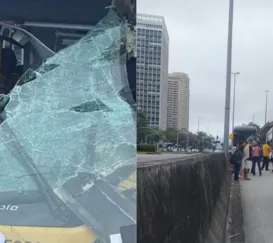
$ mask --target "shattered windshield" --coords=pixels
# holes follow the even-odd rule
[[[129,104],[120,95],[120,91],[124,89],[128,84],[126,69],[126,49],[127,25],[111,10],[108,15],[102,20],[82,39],[48,59],[38,70],[30,70],[23,76],[29,78],[23,85],[16,86],[9,95],[9,101],[3,113],[4,120],[0,127],[0,158],[2,167],[0,181],[0,194],[4,191],[16,191],[20,193],[24,193],[29,190],[40,190],[33,176],[33,171],[39,173],[52,189],[66,203],[68,199],[63,199],[60,191],[65,190],[74,197],[92,190],[97,181],[106,181],[108,187],[112,182],[104,180],[115,174],[113,181],[121,181],[135,171],[136,157],[136,150],[135,123],[133,111]],[[74,189],[68,184],[83,175],[89,175],[79,183],[73,183]],[[104,184],[100,184],[100,191],[109,190]],[[32,164],[32,171],[28,170],[28,165]],[[120,172],[122,168],[126,168],[126,173]],[[100,200],[107,200],[108,196]]]

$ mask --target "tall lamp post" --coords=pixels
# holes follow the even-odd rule
[[[177,130],[177,153],[179,150],[179,133],[180,135],[178,128]]]
[[[265,111],[265,125],[267,122],[267,113],[268,99],[268,94],[269,90],[264,91],[266,92],[266,98]]]
[[[253,116],[253,125],[255,122],[255,113]]]
[[[236,93],[236,76],[240,74],[239,72],[231,72],[231,73],[234,77],[234,82],[233,97],[233,108],[232,123],[232,132],[234,128],[235,114],[235,109]]]
[[[230,101],[231,81],[231,74],[232,54],[232,43],[233,23],[233,10],[234,0],[230,0],[229,3],[229,16],[228,31],[228,35],[227,56],[227,60],[226,81],[226,85],[225,106],[225,111],[224,132],[224,150],[226,158],[227,159],[228,158],[229,144],[229,132],[230,112]]]
[[[186,147],[188,150],[189,144],[189,129],[183,128],[182,131],[186,136]]]

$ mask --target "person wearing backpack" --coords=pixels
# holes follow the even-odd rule
[[[269,164],[271,147],[270,146],[270,142],[268,142],[262,146],[262,152],[263,160],[262,171],[265,167],[267,172],[268,170],[269,172]]]
[[[258,164],[258,167],[260,176],[262,176],[261,163],[260,165],[261,159],[261,150],[259,146],[258,146],[256,142],[253,142],[252,149],[252,167],[251,172],[255,177],[256,173],[255,171],[256,169],[256,164]]]
[[[249,164],[249,160],[251,160],[251,156],[252,146],[253,141],[251,138],[250,140],[245,142],[244,144],[243,153],[243,159],[241,168],[240,173],[240,177],[244,179],[245,180],[250,180],[249,176],[248,178],[249,171],[248,164]]]
[[[234,165],[236,161],[235,160],[234,153],[237,149],[239,145],[238,143],[237,145],[233,147],[231,152],[230,153],[230,169],[232,172],[233,174],[234,172]]]
[[[239,180],[239,175],[243,160],[243,156],[244,144],[243,142],[240,142],[239,145],[236,150],[233,154],[231,160],[232,162],[233,160],[234,166],[234,180],[237,181]]]

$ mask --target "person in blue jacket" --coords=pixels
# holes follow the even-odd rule
[[[245,143],[244,142],[240,142],[232,156],[232,160],[234,164],[234,180],[237,181],[239,180],[239,174],[242,164],[243,156],[243,152]]]

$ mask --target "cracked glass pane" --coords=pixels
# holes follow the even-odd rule
[[[127,206],[121,197],[117,196],[114,187],[127,178],[131,173],[135,173],[136,157],[136,135],[134,115],[131,107],[120,94],[128,85],[126,69],[126,51],[127,25],[111,10],[108,15],[103,19],[83,38],[71,46],[61,51],[49,59],[37,70],[29,70],[20,81],[21,85],[17,85],[5,99],[1,99],[5,104],[5,109],[2,115],[4,119],[0,127],[0,158],[2,166],[0,180],[0,191],[15,191],[24,195],[33,190],[41,190],[41,185],[50,187],[70,208],[84,223],[100,231],[106,231],[111,233],[121,226],[135,219],[135,212],[123,208],[126,213],[126,220],[121,219],[115,226],[111,225],[103,226],[103,222],[109,220],[110,215],[99,215],[87,207],[93,194],[93,204],[104,204],[110,214],[113,210],[108,207],[122,208]],[[86,219],[81,212],[76,212],[75,207],[81,207],[96,220]],[[100,224],[93,223],[99,218]],[[37,184],[37,177],[41,181]],[[121,204],[115,206],[113,202]]]

